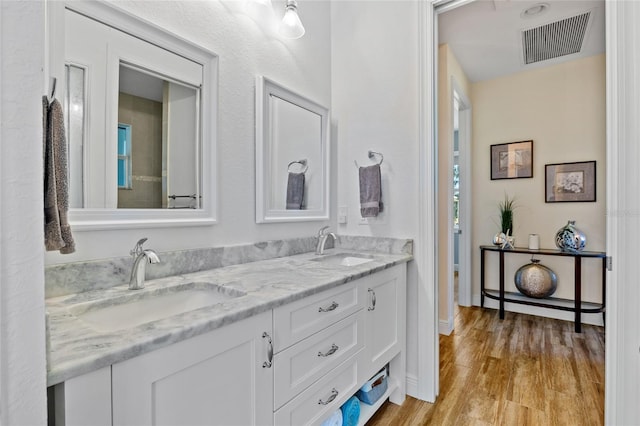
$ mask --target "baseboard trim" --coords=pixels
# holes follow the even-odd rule
[[[575,315],[573,312],[533,306],[523,305],[521,304],[505,302],[505,311],[510,312],[526,314],[573,322],[575,319]],[[581,320],[582,324],[586,324],[598,326],[604,326],[603,317],[601,313],[583,313],[581,316]],[[485,297],[485,307],[492,309],[499,309],[499,301]],[[474,306],[480,306],[480,295],[474,295],[473,300]]]
[[[416,376],[408,374],[406,376],[406,394],[412,397],[419,399],[418,394],[418,381],[417,376]]]
[[[448,320],[440,320],[439,323],[439,334],[449,336],[452,332],[454,328],[453,318],[451,318],[447,321]]]

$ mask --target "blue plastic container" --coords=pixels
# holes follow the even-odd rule
[[[385,368],[364,384],[358,391],[356,395],[360,401],[369,405],[373,405],[388,389],[388,380],[386,368]]]

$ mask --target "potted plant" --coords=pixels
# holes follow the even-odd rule
[[[513,236],[513,215],[515,208],[515,198],[510,198],[505,192],[504,200],[498,203],[500,215],[500,232],[495,235],[493,240],[494,244],[502,246],[502,248],[513,248],[514,241]]]

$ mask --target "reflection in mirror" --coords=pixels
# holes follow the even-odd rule
[[[328,109],[264,77],[258,77],[256,87],[256,115],[257,119],[256,134],[256,219],[257,223],[272,222],[323,220],[328,219],[328,151],[328,133],[329,113]]]
[[[216,202],[215,166],[217,101],[217,57],[214,53],[137,18],[106,2],[61,1],[51,3],[49,21],[57,24],[50,28],[51,49],[50,64],[52,76],[64,82],[65,106],[69,159],[70,223],[76,229],[96,229],[215,224]]]
[[[84,204],[84,168],[83,157],[85,128],[84,130],[85,116],[85,94],[86,90],[85,83],[85,78],[86,70],[82,67],[75,65],[68,64],[66,67],[66,78],[65,111],[68,146],[68,172],[70,177],[69,182],[69,206],[72,208],[81,208]]]
[[[164,79],[152,73],[140,71],[129,65],[120,63],[118,109],[118,132],[117,155],[118,208],[199,208],[198,177],[193,166],[198,158],[198,139],[197,124],[199,89]]]
[[[117,149],[116,158],[105,158],[105,167],[117,168],[117,208],[187,208],[196,209],[200,207],[199,179],[198,174],[199,142],[198,127],[200,88],[167,79],[149,71],[142,70],[132,65],[121,63],[119,67],[119,76]],[[84,68],[68,64],[66,68],[67,85],[66,108],[68,120],[69,146],[70,206],[75,208],[88,207],[102,207],[98,205],[86,206],[84,194],[89,191],[108,192],[116,182],[104,182],[104,188],[97,184],[85,185],[83,156],[85,151],[85,84],[86,72]],[[88,199],[99,199],[94,192]]]
[[[272,94],[269,98],[271,117],[271,149],[274,155],[271,156],[272,186],[270,208],[276,210],[290,209],[307,210],[316,210],[322,207],[322,184],[318,170],[322,165],[322,115],[305,109],[287,100]],[[298,159],[305,159],[305,164],[301,167],[290,163]],[[300,202],[296,203],[299,197]]]

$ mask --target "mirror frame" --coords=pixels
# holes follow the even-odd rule
[[[217,184],[218,180],[217,153],[218,103],[218,56],[213,52],[166,30],[159,26],[127,12],[114,5],[99,1],[67,0],[69,1],[50,2],[48,15],[49,53],[49,75],[57,79],[57,92],[62,94],[66,90],[65,77],[65,9],[81,14],[122,32],[186,58],[201,65],[203,69],[200,116],[201,128],[201,141],[200,154],[202,207],[198,209],[123,209],[101,208],[73,208],[69,210],[69,220],[73,231],[116,229],[169,227],[182,226],[202,226],[217,223]],[[107,130],[105,138],[111,133]]]
[[[325,221],[329,219],[330,185],[330,139],[329,135],[330,127],[330,120],[329,109],[308,98],[301,95],[264,76],[256,76],[256,223],[266,223],[312,221]],[[272,209],[269,205],[273,188],[272,182],[271,159],[270,155],[272,143],[271,113],[269,100],[272,95],[319,115],[321,119],[321,152],[322,164],[321,168],[323,175],[320,180],[322,185],[321,206],[315,209],[295,210]]]

